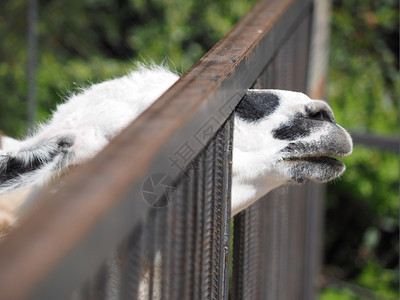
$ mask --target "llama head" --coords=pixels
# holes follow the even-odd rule
[[[235,129],[234,137],[232,209],[233,215],[246,207],[272,189],[286,183],[302,183],[307,181],[326,182],[339,177],[345,170],[345,165],[334,157],[347,157],[352,151],[352,140],[348,133],[340,126],[336,124],[332,110],[324,101],[312,100],[302,93],[277,90],[249,90],[236,108]]]

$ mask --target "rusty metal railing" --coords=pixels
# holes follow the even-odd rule
[[[40,197],[40,208],[24,219],[21,225],[0,245],[0,292],[3,299],[227,299],[229,294],[235,299],[312,299],[319,254],[315,245],[319,240],[320,188],[310,187],[298,191],[284,186],[235,218],[233,252],[232,285],[229,286],[231,236],[230,197],[232,150],[233,110],[249,87],[285,88],[306,91],[313,5],[311,0],[284,0],[280,1],[262,1],[172,87],[89,163],[73,172],[55,192],[45,191]]]

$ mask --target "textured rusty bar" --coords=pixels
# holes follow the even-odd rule
[[[202,254],[203,240],[203,229],[204,223],[203,218],[204,208],[205,202],[200,200],[203,199],[203,194],[205,187],[204,165],[205,157],[205,151],[199,157],[199,161],[197,167],[197,178],[192,179],[195,181],[196,188],[194,200],[195,200],[195,216],[194,241],[194,257],[193,264],[196,266],[193,270],[193,286],[192,293],[190,298],[195,299],[200,299],[201,293],[202,274],[202,270],[201,263],[203,258]]]
[[[143,254],[144,252],[144,247],[146,246],[144,233],[143,232],[143,228],[144,224],[139,225],[135,231],[131,234],[129,238],[125,240],[119,248],[119,252],[118,256],[120,257],[122,267],[120,271],[121,273],[121,298],[125,299],[134,298],[138,295],[139,291],[139,284],[141,277],[142,262],[145,259]],[[135,272],[131,272],[131,270],[138,270]]]
[[[213,166],[215,151],[214,152],[215,145],[215,141],[214,139],[205,150],[205,159],[203,163],[204,169],[204,189],[202,192],[204,203],[201,219],[202,227],[202,237],[201,260],[201,275],[200,299],[211,299],[212,261],[212,246],[213,204],[211,200],[210,202],[213,192]]]
[[[230,227],[230,201],[231,179],[232,146],[233,132],[233,116],[228,120],[223,129],[219,131],[215,138],[215,156],[213,170],[214,168],[214,181],[213,198],[217,200],[213,205],[213,228],[212,232],[213,242],[213,259],[211,268],[212,272],[212,280],[211,284],[212,292],[212,299],[227,299],[228,279],[229,257]]]
[[[359,133],[352,132],[351,135],[354,143],[370,147],[379,149],[389,151],[399,152],[399,139],[398,137],[390,136],[384,137],[386,136],[379,136],[371,134]]]
[[[184,258],[180,258],[184,261],[184,271],[182,277],[180,278],[183,284],[182,291],[181,299],[190,299],[193,292],[194,284],[194,270],[197,266],[192,263],[194,262],[195,248],[195,229],[196,223],[202,221],[196,219],[197,216],[195,208],[196,206],[196,201],[198,201],[197,194],[197,183],[196,178],[201,175],[199,172],[198,164],[199,165],[198,159],[196,159],[194,163],[192,168],[190,168],[188,188],[186,199],[187,205],[185,213],[187,215],[187,219],[185,225],[185,246],[186,244],[185,254]]]
[[[231,240],[231,197],[232,175],[233,136],[234,132],[234,114],[232,114],[224,128],[224,136],[222,152],[221,166],[221,173],[219,174],[221,182],[221,210],[220,214],[221,220],[220,224],[221,228],[221,245],[219,249],[221,258],[220,262],[219,285],[219,292],[218,299],[228,299],[229,293],[229,280],[230,256],[231,248],[230,250]]]
[[[168,207],[168,211],[164,213],[166,214],[162,219],[163,220],[161,224],[163,230],[159,233],[162,234],[161,251],[161,255],[163,260],[162,264],[161,275],[161,295],[160,299],[165,300],[169,299],[168,297],[170,293],[171,279],[170,275],[171,271],[171,266],[170,262],[171,262],[172,249],[165,244],[172,239],[172,228],[173,216],[171,212],[172,207]]]
[[[183,287],[183,283],[181,279],[183,276],[183,269],[185,249],[185,244],[184,240],[185,236],[185,227],[186,213],[185,209],[187,202],[191,200],[186,198],[187,192],[188,179],[184,178],[177,186],[177,193],[174,201],[171,206],[172,210],[171,215],[173,219],[171,226],[172,234],[167,247],[171,247],[170,266],[170,272],[169,299],[178,299],[182,297],[181,295]]]

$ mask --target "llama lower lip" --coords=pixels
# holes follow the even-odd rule
[[[283,159],[288,169],[289,174],[293,174],[291,182],[298,183],[302,183],[306,181],[325,182],[329,181],[338,177],[345,171],[345,165],[340,161],[334,158],[327,156],[315,156],[311,157],[295,157]]]

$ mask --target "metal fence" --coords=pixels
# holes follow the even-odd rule
[[[228,299],[310,299],[314,297],[318,271],[323,187],[315,185],[301,187],[281,187],[234,218],[233,232],[231,227],[230,202],[233,121],[234,109],[248,88],[281,88],[306,92],[314,6],[311,0],[285,0],[281,1],[262,1],[224,38],[195,65],[170,89],[113,141],[92,161],[75,171],[57,188],[57,192],[45,191],[40,197],[40,208],[31,214],[0,246],[0,299]]]

